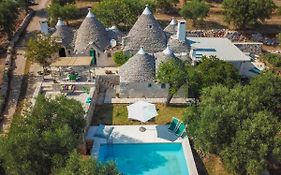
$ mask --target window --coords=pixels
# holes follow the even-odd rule
[[[151,30],[153,26],[151,25],[149,25],[149,27]]]
[[[100,53],[98,51],[97,56],[98,57],[100,57]]]
[[[161,84],[161,88],[164,89],[166,88],[166,84]]]
[[[148,87],[152,87],[152,83],[151,85],[149,82]]]

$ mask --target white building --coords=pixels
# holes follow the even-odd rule
[[[220,59],[230,63],[238,70],[241,75],[244,75],[246,70],[244,70],[244,66],[242,66],[246,63],[248,63],[251,61],[250,57],[246,55],[233,44],[229,39],[225,38],[220,38],[198,37],[187,37],[187,39],[190,49],[189,57],[192,59],[192,64],[195,65],[200,62],[202,57],[205,56],[209,57],[210,56],[215,56]]]

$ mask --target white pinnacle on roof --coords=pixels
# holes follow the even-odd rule
[[[167,46],[167,48],[162,52],[166,55],[173,55],[174,54],[172,50]]]
[[[147,4],[142,14],[147,15],[151,15],[152,14],[149,8],[148,9],[148,5]]]
[[[93,13],[91,12],[91,8],[88,8],[88,13],[86,17],[89,18],[95,17]]]
[[[141,55],[147,54],[146,53],[142,47],[141,47],[137,53]]]
[[[172,18],[171,23],[170,21],[169,25],[176,25],[177,24],[177,20],[174,18]]]
[[[56,26],[61,26],[65,25],[64,21],[59,18],[58,19]]]

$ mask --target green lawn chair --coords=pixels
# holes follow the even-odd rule
[[[174,117],[173,117],[171,122],[168,128],[169,131],[174,132],[177,128],[178,124],[180,123],[179,119],[178,119]]]
[[[186,125],[185,124],[181,122],[178,127],[176,131],[175,132],[175,133],[178,137],[182,137],[183,135],[186,131]]]

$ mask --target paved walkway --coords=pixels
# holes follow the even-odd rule
[[[42,18],[46,17],[46,13],[43,9],[47,6],[48,0],[40,0],[38,5],[31,7],[35,12],[35,15],[29,24],[26,30],[26,33],[18,44],[16,44],[15,50],[16,56],[15,54],[16,57],[14,61],[14,67],[11,80],[11,85],[10,87],[8,103],[4,112],[4,118],[2,123],[1,124],[0,129],[4,134],[7,133],[10,127],[13,116],[14,115],[17,108],[19,97],[21,93],[22,84],[23,80],[26,63],[26,59],[24,56],[24,51],[26,44],[26,42],[30,36],[32,32],[39,31],[40,29],[39,22]],[[38,68],[38,65],[34,67]]]

